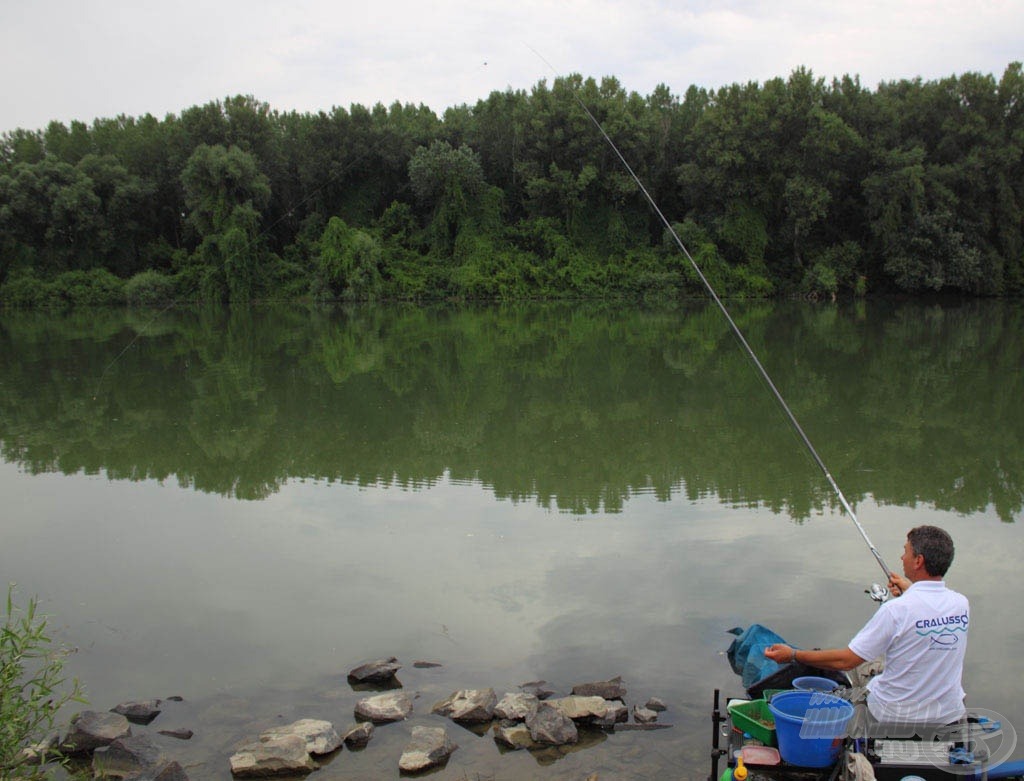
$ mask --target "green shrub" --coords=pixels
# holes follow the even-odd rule
[[[56,287],[51,281],[41,279],[30,273],[12,275],[0,289],[0,301],[6,306],[24,308],[34,308],[57,307],[64,305],[64,301]]]
[[[855,295],[862,296],[866,291],[866,280],[858,272],[863,256],[863,249],[856,242],[847,241],[826,248],[813,257],[811,267],[807,270],[801,283],[802,292],[812,297],[821,295],[832,296],[839,292],[846,290],[852,291]]]
[[[54,281],[57,291],[71,306],[104,306],[124,304],[124,282],[105,269],[96,268],[86,271],[78,270],[61,273]]]
[[[124,283],[124,297],[129,305],[138,306],[162,307],[174,302],[176,298],[176,285],[174,279],[158,271],[148,270],[135,275]]]
[[[372,300],[379,297],[382,287],[381,268],[383,264],[383,253],[379,242],[366,231],[350,227],[340,217],[331,217],[318,245],[316,292],[317,298],[333,298],[351,300]]]
[[[737,296],[752,298],[762,298],[771,296],[774,291],[774,286],[768,276],[763,264],[755,264],[754,266],[748,265],[737,266],[733,269],[731,293]]]
[[[37,600],[32,598],[24,612],[14,605],[14,585],[8,588],[5,615],[0,630],[0,778],[6,779],[43,777],[40,768],[29,762],[23,750],[42,742],[53,730],[56,714],[62,706],[71,701],[85,703],[78,681],[73,681],[69,692],[66,688],[62,670],[66,649],[53,647],[46,630],[46,617],[37,615]]]

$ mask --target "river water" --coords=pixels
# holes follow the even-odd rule
[[[146,731],[188,726],[192,741],[158,738],[194,779],[228,779],[231,750],[273,724],[316,716],[346,727],[361,696],[346,683],[346,671],[369,659],[398,656],[402,686],[417,698],[409,721],[380,727],[366,751],[340,751],[314,778],[397,778],[397,759],[414,724],[445,725],[459,748],[437,779],[703,778],[707,775],[712,691],[742,692],[724,656],[732,627],[761,622],[805,648],[844,645],[875,609],[863,591],[882,573],[718,313],[701,301],[660,308],[559,304],[500,307],[277,308],[0,314],[0,578],[17,583],[18,596],[37,595],[95,710],[126,700],[180,695]],[[736,302],[732,312],[890,566],[897,567],[907,528],[921,524],[942,525],[958,543],[948,583],[972,598],[972,629],[965,680],[969,706],[989,709],[1023,729],[1019,574],[1024,496],[1024,307],[1007,302],[816,304]],[[622,675],[632,705],[655,695],[669,704],[658,732],[589,733],[570,752],[502,752],[493,740],[430,714],[430,706],[458,688],[493,687],[500,694],[541,678],[557,691]]]

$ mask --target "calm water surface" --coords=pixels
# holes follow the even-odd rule
[[[741,692],[724,656],[730,627],[762,622],[804,647],[844,645],[874,610],[863,591],[882,574],[716,311],[697,301],[663,309],[557,305],[502,308],[277,309],[0,315],[0,577],[39,597],[96,709],[126,700],[181,695],[149,729],[190,726],[197,734],[189,743],[160,739],[195,779],[228,779],[231,749],[270,725],[310,715],[347,726],[357,698],[344,675],[361,661],[393,654],[405,665],[398,678],[418,698],[410,721],[381,727],[365,752],[341,751],[315,778],[398,778],[397,758],[415,724],[444,724],[460,748],[437,779],[703,778],[706,774],[712,688]],[[959,545],[948,583],[971,597],[973,630],[965,681],[969,705],[995,710],[1022,730],[1021,524],[1024,495],[1024,307],[987,302],[958,305],[734,304],[734,314],[890,565],[897,566],[907,528],[927,522],[948,528]],[[540,678],[566,694],[573,684],[622,675],[632,704],[656,695],[669,702],[668,730],[589,735],[570,752],[502,753],[493,741],[428,713],[432,704],[459,688],[492,687],[500,693]],[[435,669],[412,668],[421,659],[443,663]]]

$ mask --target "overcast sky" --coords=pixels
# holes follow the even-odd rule
[[[733,82],[764,81],[804,65],[823,78],[855,74],[872,90],[879,82],[920,76],[927,81],[972,70],[1000,76],[1008,63],[1024,58],[1024,3],[1019,0],[773,0],[474,0],[293,0],[289,2],[257,0],[0,0],[0,131],[43,128],[50,120],[90,122],[97,117],[179,114],[184,108],[237,94],[250,94],[281,111],[313,112],[358,103],[422,102],[439,114],[452,104],[471,103],[495,90],[527,89],[558,74],[615,75],[626,88],[646,95],[661,82],[681,97],[692,83],[713,89]]]

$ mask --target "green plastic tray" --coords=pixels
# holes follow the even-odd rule
[[[746,733],[759,740],[766,746],[777,746],[774,717],[769,709],[766,701],[761,699],[746,702],[730,704],[728,709],[734,728]]]

